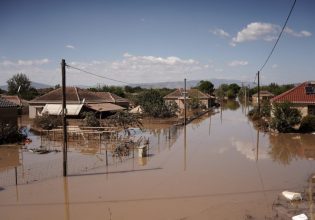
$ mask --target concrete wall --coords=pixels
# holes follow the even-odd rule
[[[38,115],[41,115],[41,111],[44,107],[44,105],[29,105],[29,118],[33,119],[34,118]]]

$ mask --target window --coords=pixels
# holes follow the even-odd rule
[[[315,115],[315,105],[309,105],[308,108],[308,115]]]

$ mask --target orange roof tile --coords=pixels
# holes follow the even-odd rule
[[[309,104],[310,103],[315,104],[315,93],[313,94],[307,94],[305,88],[309,86],[314,87],[315,89],[315,83],[309,82],[305,82],[301,84],[279,95],[271,99],[271,102],[283,102],[288,101],[292,103],[305,103]]]

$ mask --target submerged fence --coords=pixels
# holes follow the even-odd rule
[[[110,168],[128,161],[133,161],[132,164],[137,163],[142,166],[148,162],[149,157],[143,157],[139,156],[139,151],[142,150],[134,146],[129,148],[128,153],[119,155],[115,150],[120,141],[109,141],[107,139],[84,141],[69,141],[68,164],[68,175],[80,175],[88,173],[93,173],[94,170],[108,167],[110,171]],[[3,187],[17,184],[19,185],[32,183],[38,181],[50,179],[62,176],[63,160],[60,142],[52,140],[50,135],[46,137],[39,137],[40,141],[40,149],[47,150],[46,154],[41,154],[32,149],[27,148],[21,149],[19,153],[24,160],[31,156],[33,162],[27,161],[21,161],[20,165],[16,167],[12,166],[0,170],[0,186]],[[147,156],[156,154],[163,150],[171,147],[178,137],[180,129],[174,126],[167,129],[163,129],[151,130],[147,132],[141,133],[143,140],[149,139]],[[138,135],[134,140],[139,140],[140,136]],[[36,160],[37,157],[39,161]]]

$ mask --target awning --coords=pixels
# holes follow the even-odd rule
[[[124,110],[126,108],[121,107],[121,106],[110,103],[99,103],[97,104],[86,104],[87,107],[94,110],[99,112],[114,111]]]
[[[61,115],[62,113],[62,104],[46,104],[43,109],[42,113],[46,113],[50,115]],[[74,116],[79,115],[80,112],[82,108],[83,104],[67,104],[66,107],[67,111],[67,115],[72,115]]]

